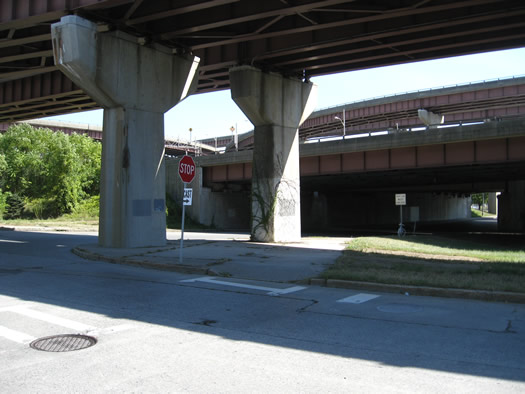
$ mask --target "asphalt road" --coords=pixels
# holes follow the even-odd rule
[[[514,393],[525,392],[525,305],[508,304],[375,293],[282,283],[249,281],[230,278],[208,278],[83,260],[69,252],[73,246],[96,242],[95,236],[87,234],[18,232],[0,231],[0,392],[10,393],[57,392],[266,392],[431,392]],[[34,350],[28,344],[35,339],[52,335],[82,333],[97,337],[98,343],[86,349],[67,352],[49,352]]]

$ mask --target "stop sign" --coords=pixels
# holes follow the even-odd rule
[[[193,159],[189,156],[186,155],[180,160],[179,165],[179,173],[181,180],[185,183],[189,183],[194,179],[196,167]]]

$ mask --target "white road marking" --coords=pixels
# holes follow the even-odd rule
[[[120,325],[109,327],[102,329],[97,329],[90,331],[87,332],[88,335],[92,335],[96,336],[115,333],[125,331],[134,328],[134,326],[130,324],[123,324],[121,325]]]
[[[267,294],[272,295],[277,295],[287,294],[299,291],[305,289],[305,287],[297,286],[293,286],[295,287],[292,287],[284,289],[278,289],[275,291]]]
[[[9,243],[22,244],[26,244],[27,242],[28,241],[24,241],[10,240],[0,239],[0,242],[5,243]]]
[[[347,297],[336,301],[342,303],[347,303],[360,304],[379,297],[379,295],[369,294],[365,293],[361,293],[356,295]]]
[[[9,311],[25,316],[35,319],[47,322],[52,324],[57,325],[68,328],[78,331],[86,331],[95,330],[96,327],[88,325],[71,320],[51,315],[43,312],[32,310],[23,305],[20,305],[1,309],[4,311]]]
[[[96,327],[88,325],[42,312],[29,309],[29,305],[25,304],[21,304],[0,308],[0,312],[13,312],[30,318],[47,322],[56,325],[72,329],[76,331],[91,335],[97,336],[121,332],[134,328],[135,326],[128,324],[123,324],[100,329]],[[13,330],[3,326],[0,326],[0,337],[22,344],[28,344],[37,338],[25,333]]]
[[[0,336],[15,342],[24,344],[32,342],[35,338],[27,334],[7,328],[7,327],[0,326]]]
[[[0,308],[0,312],[7,312],[12,311],[15,309],[29,306],[32,303],[28,302],[24,302],[14,305],[8,306]]]
[[[273,288],[269,287],[253,285],[245,284],[241,283],[231,282],[216,280],[211,277],[199,277],[201,278],[189,279],[180,281],[185,283],[202,282],[215,284],[219,284],[227,286],[243,288],[266,291],[268,295],[277,296],[284,294],[287,294],[305,289],[305,287],[297,286],[292,287],[284,289]]]

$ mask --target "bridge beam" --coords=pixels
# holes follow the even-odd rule
[[[166,244],[164,146],[164,113],[188,95],[196,85],[198,58],[174,56],[169,49],[157,46],[153,47],[139,45],[136,39],[121,32],[98,33],[95,24],[76,16],[66,16],[52,26],[52,37],[55,62],[64,73],[104,108],[104,112],[99,241],[100,246],[118,248],[129,247],[158,246]]]
[[[263,72],[256,68],[248,66],[241,66],[230,69],[231,97],[254,125],[254,147],[252,173],[252,191],[251,234],[253,240],[265,242],[295,242],[301,239],[300,206],[300,182],[298,128],[311,113],[315,106],[317,94],[317,85],[296,79],[286,78],[279,74]]]

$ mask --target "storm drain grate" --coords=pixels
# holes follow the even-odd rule
[[[96,338],[90,336],[78,334],[63,334],[40,338],[30,343],[30,347],[37,350],[51,352],[63,352],[74,351],[88,348],[96,344],[97,342]]]

